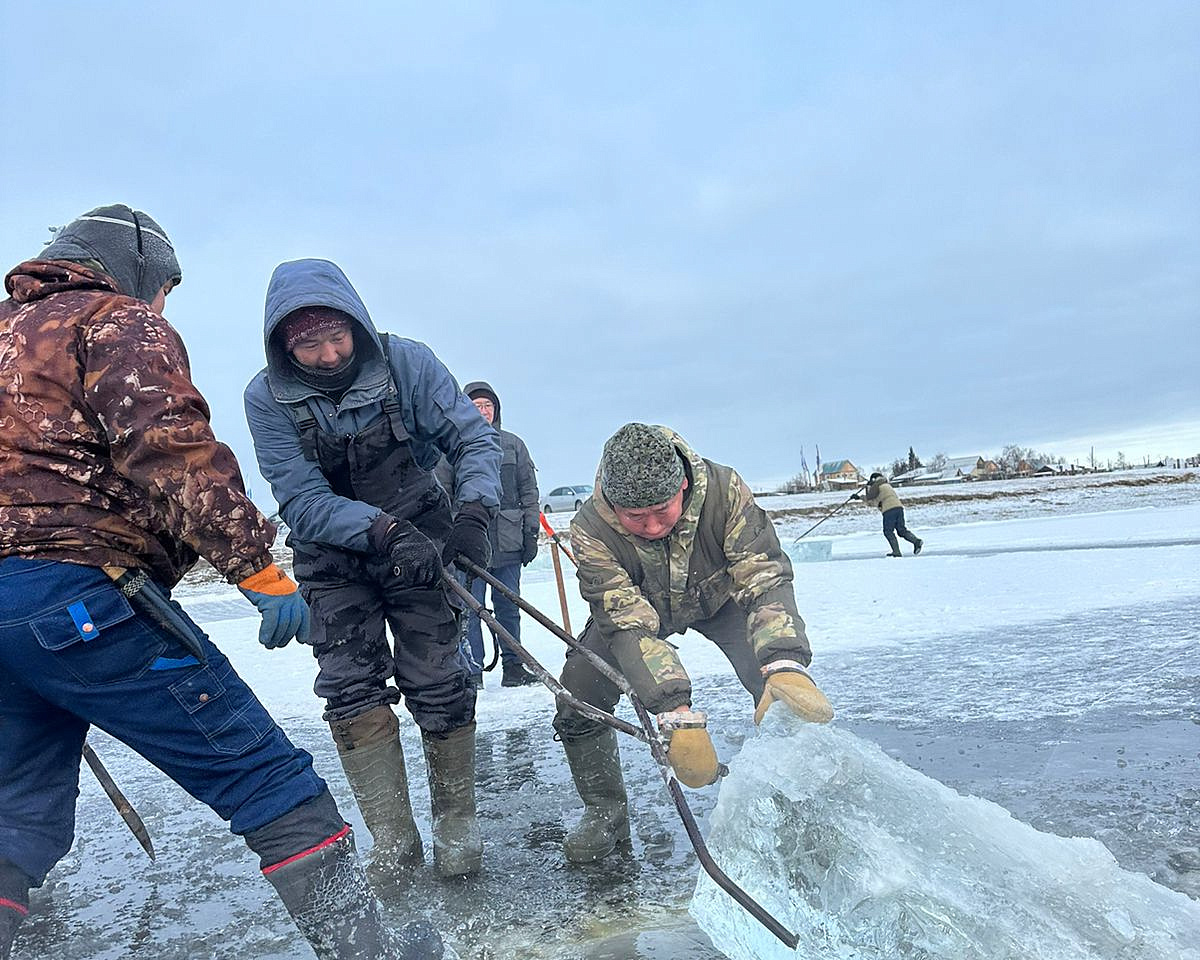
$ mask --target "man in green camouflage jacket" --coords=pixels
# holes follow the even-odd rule
[[[718,645],[757,704],[756,723],[776,699],[808,721],[827,722],[833,710],[806,670],[812,656],[793,594],[791,565],[765,512],[755,502],[749,488],[733,469],[702,458],[669,428],[629,422],[607,441],[592,494],[570,524],[581,592],[592,612],[582,642],[620,669],[670,741],[668,756],[679,780],[694,788],[714,782],[720,770],[703,713],[692,709],[692,685],[668,636],[694,629]],[[630,838],[626,798],[614,731],[581,715],[560,699],[555,722],[585,811],[565,842],[566,857],[576,863],[598,860]],[[571,651],[564,664],[562,683],[574,696],[611,712],[621,692],[581,655]]]

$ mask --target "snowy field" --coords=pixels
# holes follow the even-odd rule
[[[796,562],[796,593],[815,653],[814,672],[839,713],[831,730],[810,736],[770,723],[755,731],[750,700],[712,645],[695,635],[681,638],[682,654],[730,778],[687,796],[706,831],[715,806],[713,853],[750,888],[784,890],[775,908],[825,948],[795,956],[1159,958],[1162,944],[1200,944],[1200,480],[1184,472],[1153,472],[904,490],[909,526],[927,541],[922,556],[887,560],[877,512],[849,506],[802,542],[826,541],[827,562]],[[397,920],[417,912],[434,919],[463,958],[654,960],[768,955],[732,904],[697,885],[698,864],[644,747],[622,743],[634,828],[634,856],[583,869],[563,863],[560,842],[578,807],[560,747],[552,739],[553,697],[543,688],[502,689],[492,673],[479,702],[479,804],[487,849],[480,877],[444,883],[427,866],[386,893]],[[15,948],[14,960],[153,958],[309,958],[245,847],[216,818],[129,751],[97,730],[91,740],[147,823],[159,854],[147,860],[86,770],[81,779],[77,844],[32,899],[32,913]],[[887,836],[918,838],[878,850],[918,863],[922,878],[944,876],[941,894],[977,874],[1022,888],[1065,890],[1058,922],[1072,949],[1022,948],[1000,910],[971,942],[939,952],[879,905],[904,901],[904,884],[850,901],[850,872],[821,888],[800,860],[812,853],[778,842],[785,829],[800,830],[800,805],[778,807],[785,782],[814,783],[829,765],[873,776],[879,794],[851,789],[827,803],[829,831],[887,817]],[[296,741],[310,751],[365,847],[368,843],[311,689],[314,665],[305,647],[266,652],[255,641],[257,618],[233,588],[196,578],[176,592]],[[845,496],[764,498],[786,545]],[[402,728],[419,821],[428,838],[428,797],[417,733],[404,714]],[[556,619],[560,608],[546,551],[526,573],[525,596]],[[525,642],[552,672],[562,664],[562,644],[527,620]],[[878,948],[847,953],[831,938],[854,927]],[[968,835],[962,844],[921,844],[943,822]],[[1094,890],[1129,903],[1092,917]],[[587,615],[573,589],[569,617],[578,631]],[[782,819],[763,819],[761,801],[768,790]],[[921,922],[944,934],[947,918],[931,910]]]

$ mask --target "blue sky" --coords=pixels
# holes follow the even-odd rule
[[[151,212],[175,239],[186,277],[165,311],[184,337],[219,436],[236,449],[259,502],[272,503],[256,472],[241,407],[242,388],[262,364],[262,301],[271,270],[281,259],[324,256],[343,266],[382,329],[429,342],[460,381],[490,379],[502,397],[505,425],[527,439],[544,487],[590,479],[604,438],[630,418],[672,424],[705,455],[734,465],[752,481],[787,477],[799,469],[799,448],[873,467],[904,453],[992,454],[1012,442],[1070,456],[1200,453],[1200,96],[1200,6],[1152,3],[595,4],[56,4],[53,21],[11,2],[1,6],[0,98],[8,128],[0,163],[4,193],[0,256],[6,268],[36,253],[52,225],[101,203],[123,201]]]

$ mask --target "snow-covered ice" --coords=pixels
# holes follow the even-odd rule
[[[1137,892],[1152,880],[1192,909],[1200,895],[1200,643],[1200,481],[1166,473],[1162,482],[1106,486],[1103,478],[1068,478],[977,487],[904,491],[909,524],[927,543],[921,558],[885,559],[878,512],[844,510],[813,534],[829,542],[830,561],[796,563],[797,599],[815,649],[814,671],[839,713],[831,732],[884,769],[880,752],[953,791],[991,801],[1043,833],[1102,842]],[[603,960],[737,957],[733,943],[711,945],[688,914],[699,865],[646,751],[631,741],[621,744],[634,824],[634,856],[587,868],[569,867],[561,858],[560,839],[579,809],[560,748],[552,739],[553,697],[543,688],[501,689],[494,673],[479,701],[479,804],[485,843],[485,870],[474,880],[443,883],[425,866],[388,900],[397,918],[417,912],[436,920],[463,957]],[[93,743],[148,824],[160,857],[151,865],[86,771],[82,775],[77,844],[38,892],[14,960],[53,957],[64,960],[300,958],[309,956],[244,846],[219,820],[118,743],[95,731]],[[176,595],[219,644],[295,741],[310,751],[365,847],[369,845],[311,689],[315,665],[307,648],[266,651],[255,642],[258,619],[233,588],[195,576]],[[759,737],[751,721],[752,705],[713,644],[688,634],[679,643],[720,755],[735,771],[723,784],[687,794],[703,826],[717,801],[735,808],[751,780],[742,772],[775,732]],[[845,497],[810,495],[764,499],[787,543]],[[428,798],[417,732],[402,712],[402,730],[420,825],[428,838]],[[545,551],[525,574],[525,596],[556,619],[559,600]],[[553,672],[563,660],[560,642],[526,619],[526,644]],[[1104,921],[1136,941],[1143,913],[1131,908]],[[735,861],[754,833],[722,838],[718,856]],[[897,766],[892,786],[945,792]],[[576,591],[568,591],[572,624],[582,628],[587,613]],[[1007,831],[1027,828],[991,808]],[[1055,874],[1069,892],[1072,877]]]

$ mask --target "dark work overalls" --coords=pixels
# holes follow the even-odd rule
[[[414,719],[425,732],[446,733],[474,720],[475,695],[466,666],[458,655],[458,616],[441,587],[403,588],[396,585],[388,559],[318,543],[298,542],[293,535],[287,540],[294,552],[294,573],[313,615],[312,644],[320,667],[313,691],[326,700],[325,721],[349,720],[377,707],[398,703],[401,695]],[[355,435],[335,435],[322,430],[305,404],[293,405],[304,457],[317,463],[336,495],[376,506],[397,518],[409,520],[441,549],[452,525],[449,499],[432,474],[419,467],[412,454],[411,437],[403,423],[394,385],[390,385],[381,415]],[[385,627],[391,627],[395,647],[390,646]]]

